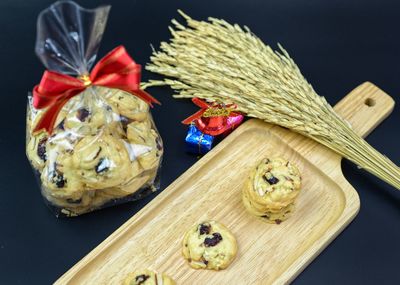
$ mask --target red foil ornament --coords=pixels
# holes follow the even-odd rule
[[[181,123],[188,124],[194,123],[196,126],[202,133],[210,135],[215,136],[222,134],[226,135],[229,133],[243,121],[244,117],[241,113],[232,110],[237,107],[233,104],[226,105],[215,103],[208,103],[198,98],[192,98],[193,103],[200,107],[202,109],[197,112],[183,121]]]

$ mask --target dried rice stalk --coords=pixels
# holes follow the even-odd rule
[[[175,29],[170,28],[173,37],[170,43],[161,42],[161,52],[154,52],[147,69],[174,79],[165,79],[161,81],[151,81],[143,85],[144,89],[151,86],[168,85],[178,92],[174,97],[179,98],[188,98],[197,97],[212,101],[237,104],[239,110],[251,117],[259,118],[267,122],[283,126],[313,139],[326,146],[400,190],[400,172],[398,167],[357,135],[345,121],[338,116],[324,98],[318,95],[303,76],[295,63],[279,44],[279,51],[275,51],[250,32],[247,26],[243,29],[236,24],[232,25],[222,20],[210,18],[208,22],[194,20],[179,11],[187,21],[187,27],[172,19]]]

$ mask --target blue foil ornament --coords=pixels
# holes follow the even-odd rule
[[[185,140],[186,146],[186,151],[190,153],[199,154],[204,154],[211,150],[214,139],[214,136],[208,135],[203,133],[193,124],[188,127],[190,128],[189,129]]]

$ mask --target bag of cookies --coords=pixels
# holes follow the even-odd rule
[[[162,141],[153,121],[149,108],[158,101],[140,89],[140,76],[141,68],[128,54],[124,47],[120,46],[109,53],[95,64],[96,55],[105,27],[110,7],[106,6],[91,10],[83,9],[72,1],[57,2],[41,13],[38,19],[38,31],[35,51],[47,69],[40,82],[28,97],[27,120],[26,153],[40,184],[43,198],[57,216],[75,216],[108,206],[139,199],[158,189],[158,175],[163,153]]]

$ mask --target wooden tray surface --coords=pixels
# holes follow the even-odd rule
[[[130,272],[143,267],[166,273],[175,279],[178,284],[283,284],[291,281],[345,228],[356,215],[361,205],[357,193],[344,177],[340,165],[341,157],[324,147],[296,133],[254,119],[247,121],[182,175],[167,188],[59,279],[55,284],[121,284],[121,280]],[[303,181],[303,188],[296,205],[296,211],[290,219],[279,225],[267,224],[253,217],[246,212],[241,201],[241,190],[250,170],[265,156],[283,156],[296,164],[302,173]],[[236,259],[227,269],[220,271],[195,270],[189,267],[181,255],[181,244],[184,233],[191,225],[205,219],[214,219],[228,226],[237,238],[239,251]],[[348,121],[360,135],[365,136],[390,114],[394,105],[392,98],[372,84],[367,82],[359,86],[335,106],[335,110]]]

